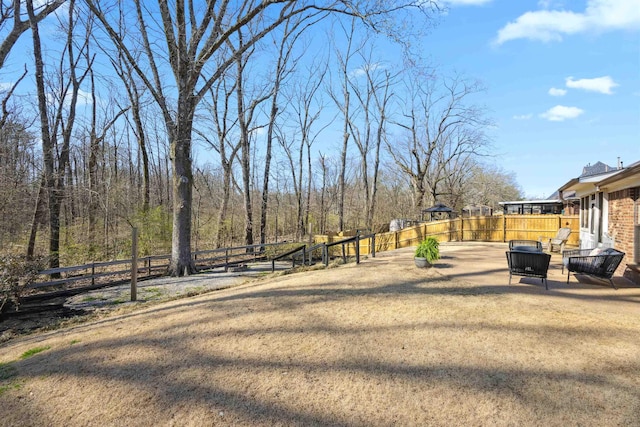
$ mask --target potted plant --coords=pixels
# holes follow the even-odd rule
[[[422,268],[428,268],[432,266],[432,263],[440,258],[439,249],[439,244],[438,240],[433,237],[426,237],[417,247],[415,251],[415,255],[414,260],[417,267]]]

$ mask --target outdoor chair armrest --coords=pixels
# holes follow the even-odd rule
[[[517,251],[520,250],[532,250],[542,252],[543,248],[541,242],[533,240],[527,240],[515,239],[509,241],[509,249]]]
[[[568,249],[570,250],[565,250],[561,253],[563,258],[567,258],[577,256],[587,256],[594,250],[592,249]]]

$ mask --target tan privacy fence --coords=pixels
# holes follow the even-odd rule
[[[375,251],[383,251],[415,246],[426,237],[431,236],[442,242],[455,241],[473,241],[506,242],[515,239],[537,240],[541,238],[550,238],[555,236],[559,228],[568,227],[572,230],[568,243],[569,246],[577,246],[579,239],[579,216],[543,215],[507,215],[503,216],[489,216],[461,218],[423,223],[417,226],[406,228],[395,232],[379,233],[375,235]],[[325,236],[319,235],[314,238],[316,244],[321,243],[330,243],[344,239],[346,236]],[[359,241],[361,255],[372,252],[372,239],[367,238]],[[349,257],[355,255],[355,243],[346,246]],[[340,248],[330,248],[336,251]]]

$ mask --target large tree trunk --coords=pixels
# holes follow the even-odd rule
[[[220,248],[223,244],[223,237],[226,238],[229,230],[228,219],[228,210],[231,193],[231,183],[232,165],[224,159],[223,162],[223,193],[220,210],[218,216],[218,226],[216,234],[216,247]]]
[[[178,97],[177,114],[173,129],[170,129],[170,156],[172,161],[173,183],[173,219],[172,242],[172,255],[169,270],[169,274],[173,276],[189,275],[197,271],[191,257],[191,223],[193,179],[191,150],[192,141],[193,119],[195,110],[194,97],[185,91],[181,91]],[[185,84],[185,81],[180,81],[180,84]]]
[[[38,225],[45,223],[45,209],[46,187],[46,178],[43,173],[40,183],[33,215],[27,250],[27,259],[33,259],[35,252],[35,248]]]
[[[169,274],[173,276],[189,275],[195,272],[195,267],[191,258],[191,232],[192,186],[193,181],[192,170],[191,147],[192,116],[177,120],[177,129],[170,144],[173,176],[173,211],[172,254],[169,270]],[[179,114],[189,115],[189,112],[180,111]]]
[[[49,266],[56,269],[59,265],[59,256],[58,252],[59,244],[59,232],[56,227],[59,226],[58,218],[51,214],[55,209],[55,195],[53,145],[52,139],[49,130],[49,124],[47,111],[44,75],[44,65],[40,38],[38,24],[34,14],[32,0],[27,0],[27,9],[30,19],[32,35],[35,64],[35,75],[38,98],[38,103],[44,167],[44,186],[47,192],[50,216],[49,218],[50,226],[50,253]]]
[[[327,214],[325,204],[326,187],[327,175],[327,169],[325,156],[321,154],[320,156],[320,160],[322,171],[322,182],[320,204],[320,216],[319,233],[323,235],[325,234],[326,226],[326,220]]]
[[[265,164],[263,178],[263,185],[261,203],[260,232],[260,243],[265,245],[266,241],[267,211],[268,207],[269,183],[273,141],[273,129],[278,110],[277,103],[277,96],[279,89],[279,80],[278,80],[274,89],[274,94],[272,100],[271,110],[267,133],[267,143],[265,155]]]
[[[338,206],[339,223],[338,225],[339,231],[343,231],[345,226],[344,219],[344,206],[346,187],[346,171],[347,153],[349,137],[348,129],[349,99],[349,92],[345,91],[345,105],[346,111],[344,112],[345,116],[344,120],[345,120],[343,131],[343,142],[340,160],[339,183]]]

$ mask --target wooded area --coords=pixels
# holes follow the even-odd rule
[[[193,273],[192,251],[235,245],[309,239],[309,235],[351,229],[380,229],[393,218],[418,218],[422,208],[441,201],[458,211],[468,205],[495,207],[500,200],[513,200],[522,196],[514,177],[493,163],[488,130],[492,123],[479,101],[483,86],[472,79],[431,68],[410,42],[419,39],[442,11],[437,2],[381,2],[322,0],[234,1],[2,0],[0,12],[0,99],[0,247],[4,253],[47,256],[50,268],[129,256],[131,226],[140,229],[140,256],[171,253],[171,274],[180,275]]]

